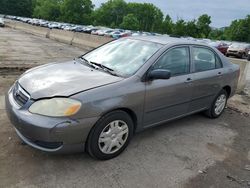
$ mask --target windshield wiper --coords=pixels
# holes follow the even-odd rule
[[[103,70],[114,76],[119,76],[114,70],[104,65],[99,63],[93,62],[90,61],[90,63],[101,68]]]
[[[115,71],[114,70],[104,65],[99,63],[93,62],[90,61],[90,63],[102,68],[102,69],[106,69],[111,71]]]
[[[87,65],[95,69],[98,69],[98,67],[93,64],[83,57],[79,57],[79,59],[83,60]]]
[[[112,75],[115,76],[119,76],[114,70],[106,66],[99,63],[89,61],[83,57],[80,57],[80,59],[84,60],[86,64],[87,64],[93,68],[97,69],[101,69],[100,68],[106,72],[107,72]]]

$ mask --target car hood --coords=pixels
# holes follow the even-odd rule
[[[74,94],[94,88],[110,84],[116,82],[120,81],[124,78],[114,76],[102,71],[93,69],[77,61],[69,61],[71,62],[49,64],[33,68],[27,71],[20,77],[18,81],[21,86],[29,93],[32,99],[46,98],[58,96],[64,96],[66,97]]]
[[[239,51],[244,50],[244,48],[230,47],[229,46],[228,50],[235,51]]]

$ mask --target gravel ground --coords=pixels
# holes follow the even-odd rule
[[[250,187],[250,172],[248,168],[250,164],[250,118],[247,110],[250,104],[250,99],[246,96],[237,96],[229,102],[229,107],[220,118],[213,120],[207,118],[201,114],[197,114],[150,129],[136,135],[129,146],[122,155],[112,160],[106,161],[98,161],[91,158],[85,153],[65,155],[53,155],[41,152],[22,144],[14,131],[13,127],[6,116],[4,104],[4,94],[17,77],[21,74],[23,70],[7,69],[4,76],[0,74],[0,187],[106,187],[171,187],[184,187],[193,188],[208,187],[215,188],[227,187],[231,188],[240,187]],[[0,66],[14,66],[19,65],[24,66],[28,64],[32,66],[52,61],[67,60],[84,53],[80,49],[43,38],[6,28],[0,30]]]
[[[69,60],[75,57],[82,55],[84,52],[84,50],[71,46],[61,43],[55,42],[49,39],[29,34],[19,30],[15,30],[8,28],[0,28],[0,67],[24,67],[35,66],[46,63],[50,62],[61,61]]]

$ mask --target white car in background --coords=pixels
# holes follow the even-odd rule
[[[0,27],[4,27],[5,26],[3,18],[0,18]]]
[[[99,36],[104,36],[105,34],[113,32],[113,30],[111,29],[101,29],[103,30],[98,30],[97,33]]]

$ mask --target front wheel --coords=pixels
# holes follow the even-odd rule
[[[115,111],[108,114],[104,116],[99,120],[91,131],[87,142],[87,150],[92,157],[102,160],[107,160],[115,157],[119,155],[127,146],[129,142],[133,135],[133,131],[134,127],[133,122],[131,118],[126,112],[122,111],[118,110],[120,111]]]
[[[216,97],[211,106],[205,113],[208,117],[213,118],[218,118],[223,112],[226,106],[228,98],[228,94],[227,93],[224,89],[220,91],[220,92]]]

